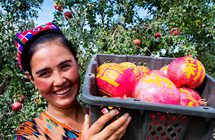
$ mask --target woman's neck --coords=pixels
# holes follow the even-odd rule
[[[60,108],[53,106],[49,104],[47,110],[48,114],[55,118],[56,119],[63,122],[67,124],[70,123],[75,123],[82,122],[84,117],[84,113],[85,113],[83,108],[82,107],[78,102],[77,99],[70,108]]]

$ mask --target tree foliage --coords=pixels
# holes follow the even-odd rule
[[[92,54],[99,53],[132,54],[149,55],[168,57],[176,57],[183,56],[189,53],[194,57],[200,59],[206,67],[208,73],[214,76],[214,61],[212,63],[214,51],[208,54],[209,50],[214,50],[214,10],[214,2],[210,0],[191,1],[193,0],[186,1],[184,0],[180,1],[156,0],[148,0],[142,1],[138,0],[132,1],[128,0],[124,1],[119,0],[115,1],[110,0],[94,1],[75,0],[71,1],[59,0],[54,1],[59,5],[63,5],[65,11],[70,11],[73,15],[72,19],[63,18],[63,12],[56,11],[55,16],[56,17],[55,21],[58,25],[62,25],[66,27],[65,29],[71,39],[76,45],[79,51],[87,54],[85,58],[90,58]],[[141,39],[141,46],[138,48],[132,44],[132,40],[136,38]],[[169,32],[174,28],[178,28],[180,31],[180,35],[173,35]],[[145,17],[138,13],[142,9],[148,10],[148,17]],[[155,33],[160,33],[162,38],[155,38]],[[124,52],[124,49],[130,52]]]
[[[43,1],[41,0],[32,1],[32,0],[19,1],[13,0],[1,0],[0,3],[0,82],[0,139],[11,139],[14,135],[15,130],[19,124],[28,118],[36,115],[41,108],[36,107],[36,105],[32,105],[32,102],[37,98],[38,94],[34,94],[35,92],[32,86],[29,81],[25,78],[24,73],[19,70],[16,60],[16,50],[13,39],[14,39],[16,33],[23,30],[34,27],[33,18],[38,17],[37,11]],[[11,110],[11,106],[13,102],[18,101],[23,94],[27,97],[24,103],[22,111],[20,113],[16,113]]]
[[[215,66],[214,62],[215,56],[215,28],[214,24],[215,18],[215,9],[214,1],[210,0],[200,0],[196,1],[190,0],[171,0],[101,0],[97,1],[93,0],[55,0],[56,5],[64,7],[62,11],[55,10],[53,22],[60,26],[66,36],[76,47],[78,51],[79,62],[81,67],[81,77],[83,78],[89,61],[93,54],[104,53],[112,54],[141,55],[167,57],[178,57],[183,56],[189,53],[194,57],[199,59],[205,65],[207,73],[215,77]],[[25,77],[24,73],[18,69],[16,58],[16,50],[13,43],[15,33],[35,26],[33,20],[38,17],[37,13],[42,4],[43,0],[27,0],[23,1],[9,0],[0,0],[0,81],[1,79],[0,88],[0,139],[12,139],[16,128],[23,121],[38,115],[44,108],[46,104],[35,90],[32,85]],[[19,100],[22,95],[26,96],[22,110],[17,113],[13,112],[10,107],[12,103]],[[140,45],[135,45],[133,42],[134,39],[140,39]],[[64,12],[71,12],[72,17],[65,17]],[[148,11],[148,16],[142,14],[144,9]],[[161,34],[158,38],[156,34]],[[179,31],[174,33],[175,30]]]
[[[214,24],[215,18],[215,8],[214,1],[210,0],[200,0],[196,1],[190,0],[173,1],[163,0],[162,1],[158,0],[153,1],[147,0],[145,7],[149,6],[149,12],[154,15],[154,20],[159,20],[170,28],[172,27],[176,27],[180,28],[181,31],[183,36],[186,37],[186,41],[190,43],[196,50],[197,51],[196,56],[200,61],[202,61],[206,68],[207,72],[213,76],[214,78],[215,74],[214,72],[215,70],[215,62],[213,61],[215,57],[215,28]]]

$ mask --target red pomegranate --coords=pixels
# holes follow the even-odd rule
[[[140,71],[141,75],[142,76],[146,75],[150,73],[150,69],[148,67],[144,66],[137,66]]]
[[[13,108],[11,109],[15,112],[18,112],[22,107],[22,103],[18,102],[14,102],[11,107]]]
[[[158,32],[154,34],[154,37],[157,38],[161,38],[161,33]]]
[[[170,34],[175,36],[180,35],[180,29],[178,28],[172,28],[170,32]]]
[[[133,94],[133,98],[139,99],[144,101],[156,103],[171,104],[178,105],[180,102],[179,92],[175,85],[167,78],[156,74],[151,74],[143,77],[138,81],[135,87]]]
[[[201,97],[197,92],[192,89],[186,88],[181,88],[179,89],[180,93],[180,105],[192,107],[201,105],[205,105],[207,104]]]
[[[133,71],[136,78],[137,79],[139,79],[141,77],[141,73],[137,66],[134,64],[130,62],[121,62],[123,63],[118,64],[124,68],[122,69],[128,69],[128,68],[132,70]]]
[[[121,98],[131,97],[136,81],[136,78],[133,71],[130,69],[129,68],[125,69],[119,65],[115,66],[109,67],[107,67],[99,71],[96,77],[99,90],[102,95],[105,95],[109,97],[123,97]]]
[[[97,71],[99,72],[99,71],[108,67],[117,66],[119,64],[115,63],[104,63],[98,67]]]
[[[168,77],[167,73],[168,67],[170,65],[166,65],[162,67],[161,66],[160,71],[163,72],[165,75],[165,77]]]
[[[133,44],[138,45],[136,46],[140,46],[141,41],[139,39],[135,39],[134,41],[133,39]]]
[[[54,8],[60,12],[62,12],[63,8],[63,5],[59,5],[56,3],[54,3]]]
[[[66,11],[65,13],[64,11],[64,17],[67,19],[71,19],[72,17],[72,13],[70,11]]]
[[[17,102],[23,103],[26,97],[23,95],[21,95],[21,96],[18,100]]]
[[[167,76],[163,71],[157,70],[151,70],[149,74],[156,74],[164,77],[168,77]]]
[[[184,56],[186,57],[181,57],[174,60],[170,63],[168,69],[167,73],[170,80],[178,87],[186,87],[194,89],[201,85],[205,77],[205,69],[202,63],[199,61],[189,56]]]

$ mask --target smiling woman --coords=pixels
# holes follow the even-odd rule
[[[20,68],[23,70],[42,96],[48,103],[48,107],[41,113],[39,117],[26,121],[20,125],[15,136],[15,140],[30,139],[52,139],[63,140],[67,139],[92,140],[96,139],[107,140],[105,139],[114,140],[119,140],[124,134],[128,125],[132,119],[127,112],[118,119],[108,125],[105,124],[112,119],[117,113],[115,109],[102,116],[90,127],[89,116],[87,113],[87,109],[83,108],[79,103],[76,98],[79,92],[80,84],[80,75],[78,69],[78,61],[74,47],[65,37],[57,26],[51,23],[47,23],[47,24],[40,26],[34,28],[17,34],[15,40],[15,44],[18,50],[18,60]]]
[[[78,70],[78,66],[76,61],[67,48],[61,46],[57,41],[52,41],[54,42],[47,42],[37,46],[41,49],[36,51],[32,57],[31,66],[32,72],[32,76],[29,76],[29,78],[36,87],[41,94],[47,101],[49,104],[48,108],[49,112],[56,106],[59,108],[71,108],[71,104],[73,104],[73,102],[78,93],[79,89],[79,82],[80,80]],[[55,61],[53,61],[53,58],[55,58]]]

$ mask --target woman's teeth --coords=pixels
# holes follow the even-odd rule
[[[63,95],[67,93],[70,89],[71,88],[68,88],[64,89],[60,91],[56,91],[55,94],[58,95]]]

